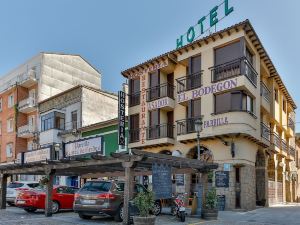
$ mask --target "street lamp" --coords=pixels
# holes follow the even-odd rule
[[[200,133],[202,130],[203,121],[202,123],[202,117],[201,117],[195,120],[195,130],[197,133],[197,148],[198,152],[197,150],[198,155],[197,159],[200,160]]]

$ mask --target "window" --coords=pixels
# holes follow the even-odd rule
[[[287,110],[286,103],[286,102],[283,98],[283,106],[282,107],[284,112],[286,113],[287,112],[286,108]]]
[[[77,117],[77,111],[73,111],[71,114],[72,125],[72,129],[77,129],[78,128],[77,123],[78,122]]]
[[[64,130],[65,128],[65,114],[58,112],[53,112],[46,114],[41,117],[41,131],[46,131],[51,129],[55,129]]]
[[[130,79],[129,82],[129,93],[132,94],[136,93],[140,91],[140,79]]]
[[[13,124],[13,119],[11,118],[7,120],[7,132],[13,132],[14,131]]]
[[[197,100],[192,100],[188,102],[187,113],[187,118],[197,118],[201,117],[201,99],[195,99]]]
[[[241,47],[241,43],[240,42],[237,42],[230,44],[220,48],[215,49],[215,65],[218,65],[226,63],[232,61],[236,59],[239,59],[242,55]]]
[[[237,91],[233,92],[227,92],[222,94],[216,95],[215,96],[215,114],[222,113],[233,111],[245,111],[250,112],[254,115],[254,102],[253,98],[242,91]]]
[[[8,108],[10,108],[14,106],[14,95],[12,94],[8,96]]]
[[[274,89],[274,96],[275,94],[274,98],[275,96],[275,101],[278,102],[278,89]]]
[[[6,146],[6,156],[7,158],[11,158],[13,155],[13,143],[8,143]]]
[[[2,98],[0,98],[0,113],[2,110]]]

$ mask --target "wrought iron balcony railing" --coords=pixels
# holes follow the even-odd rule
[[[140,104],[140,92],[135,92],[137,93],[130,94],[129,97],[129,107],[132,107]]]
[[[271,101],[271,92],[266,85],[262,82],[261,83],[261,90],[260,92],[262,93],[260,93],[263,98],[268,102],[270,103]]]
[[[164,97],[168,97],[174,99],[174,86],[168,83],[164,83],[166,84],[163,84],[150,88],[146,90],[147,98],[147,102],[148,102],[159,99]]]
[[[269,128],[266,124],[262,123],[261,124],[261,136],[268,141],[270,141],[270,126]]]
[[[287,153],[288,151],[287,144],[285,140],[283,138],[281,144],[282,148],[282,152],[283,151]]]
[[[295,130],[295,123],[293,119],[289,117],[288,120],[288,127],[292,129],[294,132]]]
[[[178,120],[177,123],[177,135],[183,135],[191,133],[195,133],[196,132],[195,127],[195,121],[199,119],[199,117],[195,118],[189,118],[181,120]]]
[[[295,158],[296,154],[296,152],[295,148],[294,148],[290,146],[289,149],[289,154]]]
[[[129,143],[135,143],[140,141],[140,129],[131,129],[133,130],[129,130]]]
[[[147,128],[147,140],[150,140],[164,138],[174,138],[174,125],[172,124],[162,124],[153,126]]]
[[[196,73],[179,78],[175,81],[177,81],[177,93],[181,93],[187,91],[198,88],[202,86],[202,71],[197,73]]]
[[[277,135],[279,134],[273,133],[273,143],[276,147],[280,148],[281,144],[281,140],[279,136]]]

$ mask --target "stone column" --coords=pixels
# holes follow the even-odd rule
[[[6,209],[6,198],[7,184],[7,180],[8,176],[5,174],[0,174],[0,209]]]
[[[278,189],[277,185],[278,179],[278,163],[277,156],[278,155],[274,154],[274,162],[275,166],[274,171],[275,176],[274,174],[275,178],[275,203],[278,203]]]
[[[282,158],[283,168],[283,173],[282,171],[283,179],[282,178],[283,185],[283,202],[286,203],[286,169],[285,158]]]
[[[134,173],[133,162],[123,162],[122,164],[125,169],[125,181],[124,194],[123,213],[123,225],[130,225],[130,207],[129,202],[132,198],[133,197],[134,183]]]

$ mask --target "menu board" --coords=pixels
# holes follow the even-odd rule
[[[176,185],[179,186],[184,186],[184,177],[185,179],[184,174],[177,174],[175,175]]]
[[[152,167],[152,177],[153,187],[153,191],[155,194],[155,198],[158,199],[168,199],[172,197],[172,181],[171,177],[172,175],[171,171],[171,167],[166,165],[160,164],[153,164]]]
[[[229,171],[216,171],[215,174],[215,186],[218,187],[229,187]]]
[[[224,195],[218,195],[217,198],[217,207],[219,211],[223,211],[225,210],[226,196]]]

